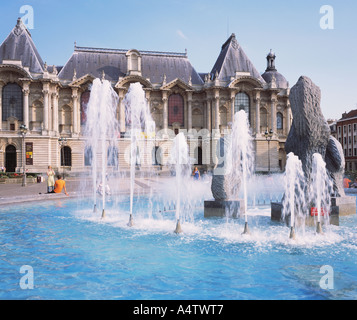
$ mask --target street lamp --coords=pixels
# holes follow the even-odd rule
[[[268,174],[270,174],[270,141],[272,140],[273,134],[274,134],[272,128],[269,132],[268,130],[269,129],[267,129],[264,135],[266,139],[266,140],[268,143]]]
[[[63,169],[63,180],[64,178],[64,174],[65,176],[64,171],[65,162],[64,155],[64,146],[68,145],[67,144],[67,139],[62,137],[61,136],[58,140],[61,150],[62,154],[62,159],[60,160],[62,160],[60,164],[62,165]]]
[[[26,167],[25,169],[26,163],[26,152],[25,141],[25,137],[28,131],[28,128],[25,126],[27,125],[22,124],[20,127],[20,133],[22,136],[23,151],[22,155],[23,169],[23,179],[22,186],[25,187],[26,187],[27,183],[26,178]]]

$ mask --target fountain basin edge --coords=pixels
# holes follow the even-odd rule
[[[356,197],[345,197],[335,197],[331,198],[331,202],[332,206],[331,205],[330,224],[332,225],[339,226],[339,216],[351,215],[356,214]],[[283,208],[282,203],[276,202],[271,202],[271,220],[273,221],[284,222],[288,225],[290,225],[290,214],[284,218],[282,214]],[[311,226],[315,225],[316,218],[309,215],[305,220],[306,226]]]
[[[227,217],[238,218],[245,213],[244,199],[238,200],[212,200],[204,201],[204,218],[218,217],[222,218]]]

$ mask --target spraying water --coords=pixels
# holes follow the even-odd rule
[[[106,80],[94,79],[92,87],[90,97],[87,107],[86,118],[87,120],[85,126],[84,133],[87,138],[86,145],[87,150],[91,150],[92,160],[91,158],[93,193],[93,200],[95,211],[97,206],[97,194],[98,180],[101,184],[104,191],[102,194],[102,204],[103,208],[102,217],[105,216],[106,188],[108,181],[108,161],[111,166],[117,166],[117,138],[119,130],[119,126],[116,117],[116,110],[118,103],[118,96],[111,86],[110,82]],[[98,163],[98,159],[101,159],[101,164]]]
[[[231,165],[230,176],[230,184],[232,192],[230,196],[231,199],[237,199],[240,191],[238,186],[242,185],[244,203],[245,221],[245,227],[247,228],[248,219],[247,214],[247,206],[248,202],[247,191],[247,184],[248,180],[252,175],[254,171],[254,161],[253,140],[247,115],[245,111],[241,110],[235,114],[232,126],[232,131],[229,149],[228,151],[230,155],[228,165]]]
[[[174,164],[176,173],[176,194],[177,196],[176,201],[175,218],[176,216],[177,226],[175,232],[180,233],[182,232],[180,222],[181,215],[182,193],[188,191],[183,188],[185,180],[189,179],[190,171],[190,165],[189,150],[185,135],[181,132],[174,138],[172,147],[171,152],[171,164]]]
[[[311,176],[310,189],[310,201],[311,207],[316,208],[317,214],[317,233],[322,233],[321,227],[322,217],[323,215],[326,224],[329,220],[329,215],[331,207],[331,195],[333,191],[333,183],[327,173],[326,168],[326,164],[319,153],[315,153],[313,156]]]
[[[130,137],[131,141],[130,146],[130,217],[129,226],[133,226],[133,203],[134,193],[135,171],[136,165],[139,161],[140,155],[140,139],[145,139],[149,136],[155,133],[155,124],[152,119],[147,101],[145,97],[145,93],[140,83],[132,83],[124,99],[126,119],[127,128],[130,128]],[[148,150],[143,150],[144,154]]]
[[[305,180],[304,172],[302,168],[302,164],[298,157],[291,153],[287,156],[287,161],[285,174],[284,179],[284,186],[285,194],[284,198],[282,202],[283,208],[283,218],[290,216],[290,227],[291,229],[290,238],[293,239],[295,238],[295,229],[296,219],[301,218],[304,222],[306,215],[306,206],[305,191],[304,191],[306,183]],[[304,226],[304,223],[301,224]]]

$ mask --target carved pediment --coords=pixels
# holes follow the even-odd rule
[[[247,89],[263,88],[263,84],[257,79],[253,77],[249,76],[239,76],[231,82],[228,86],[230,88],[241,88],[243,84],[246,90]]]
[[[119,81],[116,83],[115,88],[126,88],[128,89],[131,83],[135,83],[138,82],[145,88],[152,88],[152,85],[150,81],[149,80],[138,75],[130,75],[123,78],[119,78]]]
[[[166,84],[161,87],[161,90],[171,90],[176,86],[180,88],[181,89],[191,91],[193,90],[193,87],[186,83],[182,80],[178,78],[176,78],[176,79]]]
[[[86,84],[88,82],[92,83],[93,82],[95,78],[94,76],[90,74],[87,74],[78,79],[76,79],[69,84],[69,86],[82,86]]]
[[[32,77],[29,72],[22,67],[14,64],[0,64],[0,73],[5,73],[10,76],[13,75],[14,77],[16,73],[20,79],[24,77],[27,78],[32,79]]]

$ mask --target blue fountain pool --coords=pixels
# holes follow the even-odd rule
[[[297,241],[288,240],[289,229],[285,226],[271,222],[269,208],[249,209],[250,236],[242,236],[243,220],[207,220],[203,218],[203,209],[197,208],[194,213],[194,222],[183,223],[184,234],[174,235],[175,223],[174,213],[161,213],[150,218],[145,211],[148,200],[137,198],[134,218],[135,226],[128,228],[128,201],[108,204],[105,221],[100,220],[100,213],[94,214],[90,201],[64,199],[40,204],[29,204],[10,206],[0,210],[0,299],[61,299],[192,300],[285,299],[357,299],[357,216],[341,217],[341,227],[331,226],[325,230],[325,236],[315,235],[314,229],[306,229],[304,234],[297,232]],[[20,268],[25,265],[33,268],[34,288],[27,290],[21,289],[19,283],[24,274],[20,273]],[[320,281],[324,274],[320,273],[321,266],[330,265],[333,271],[333,289],[321,289]],[[153,203],[150,207],[157,208],[158,204]]]

